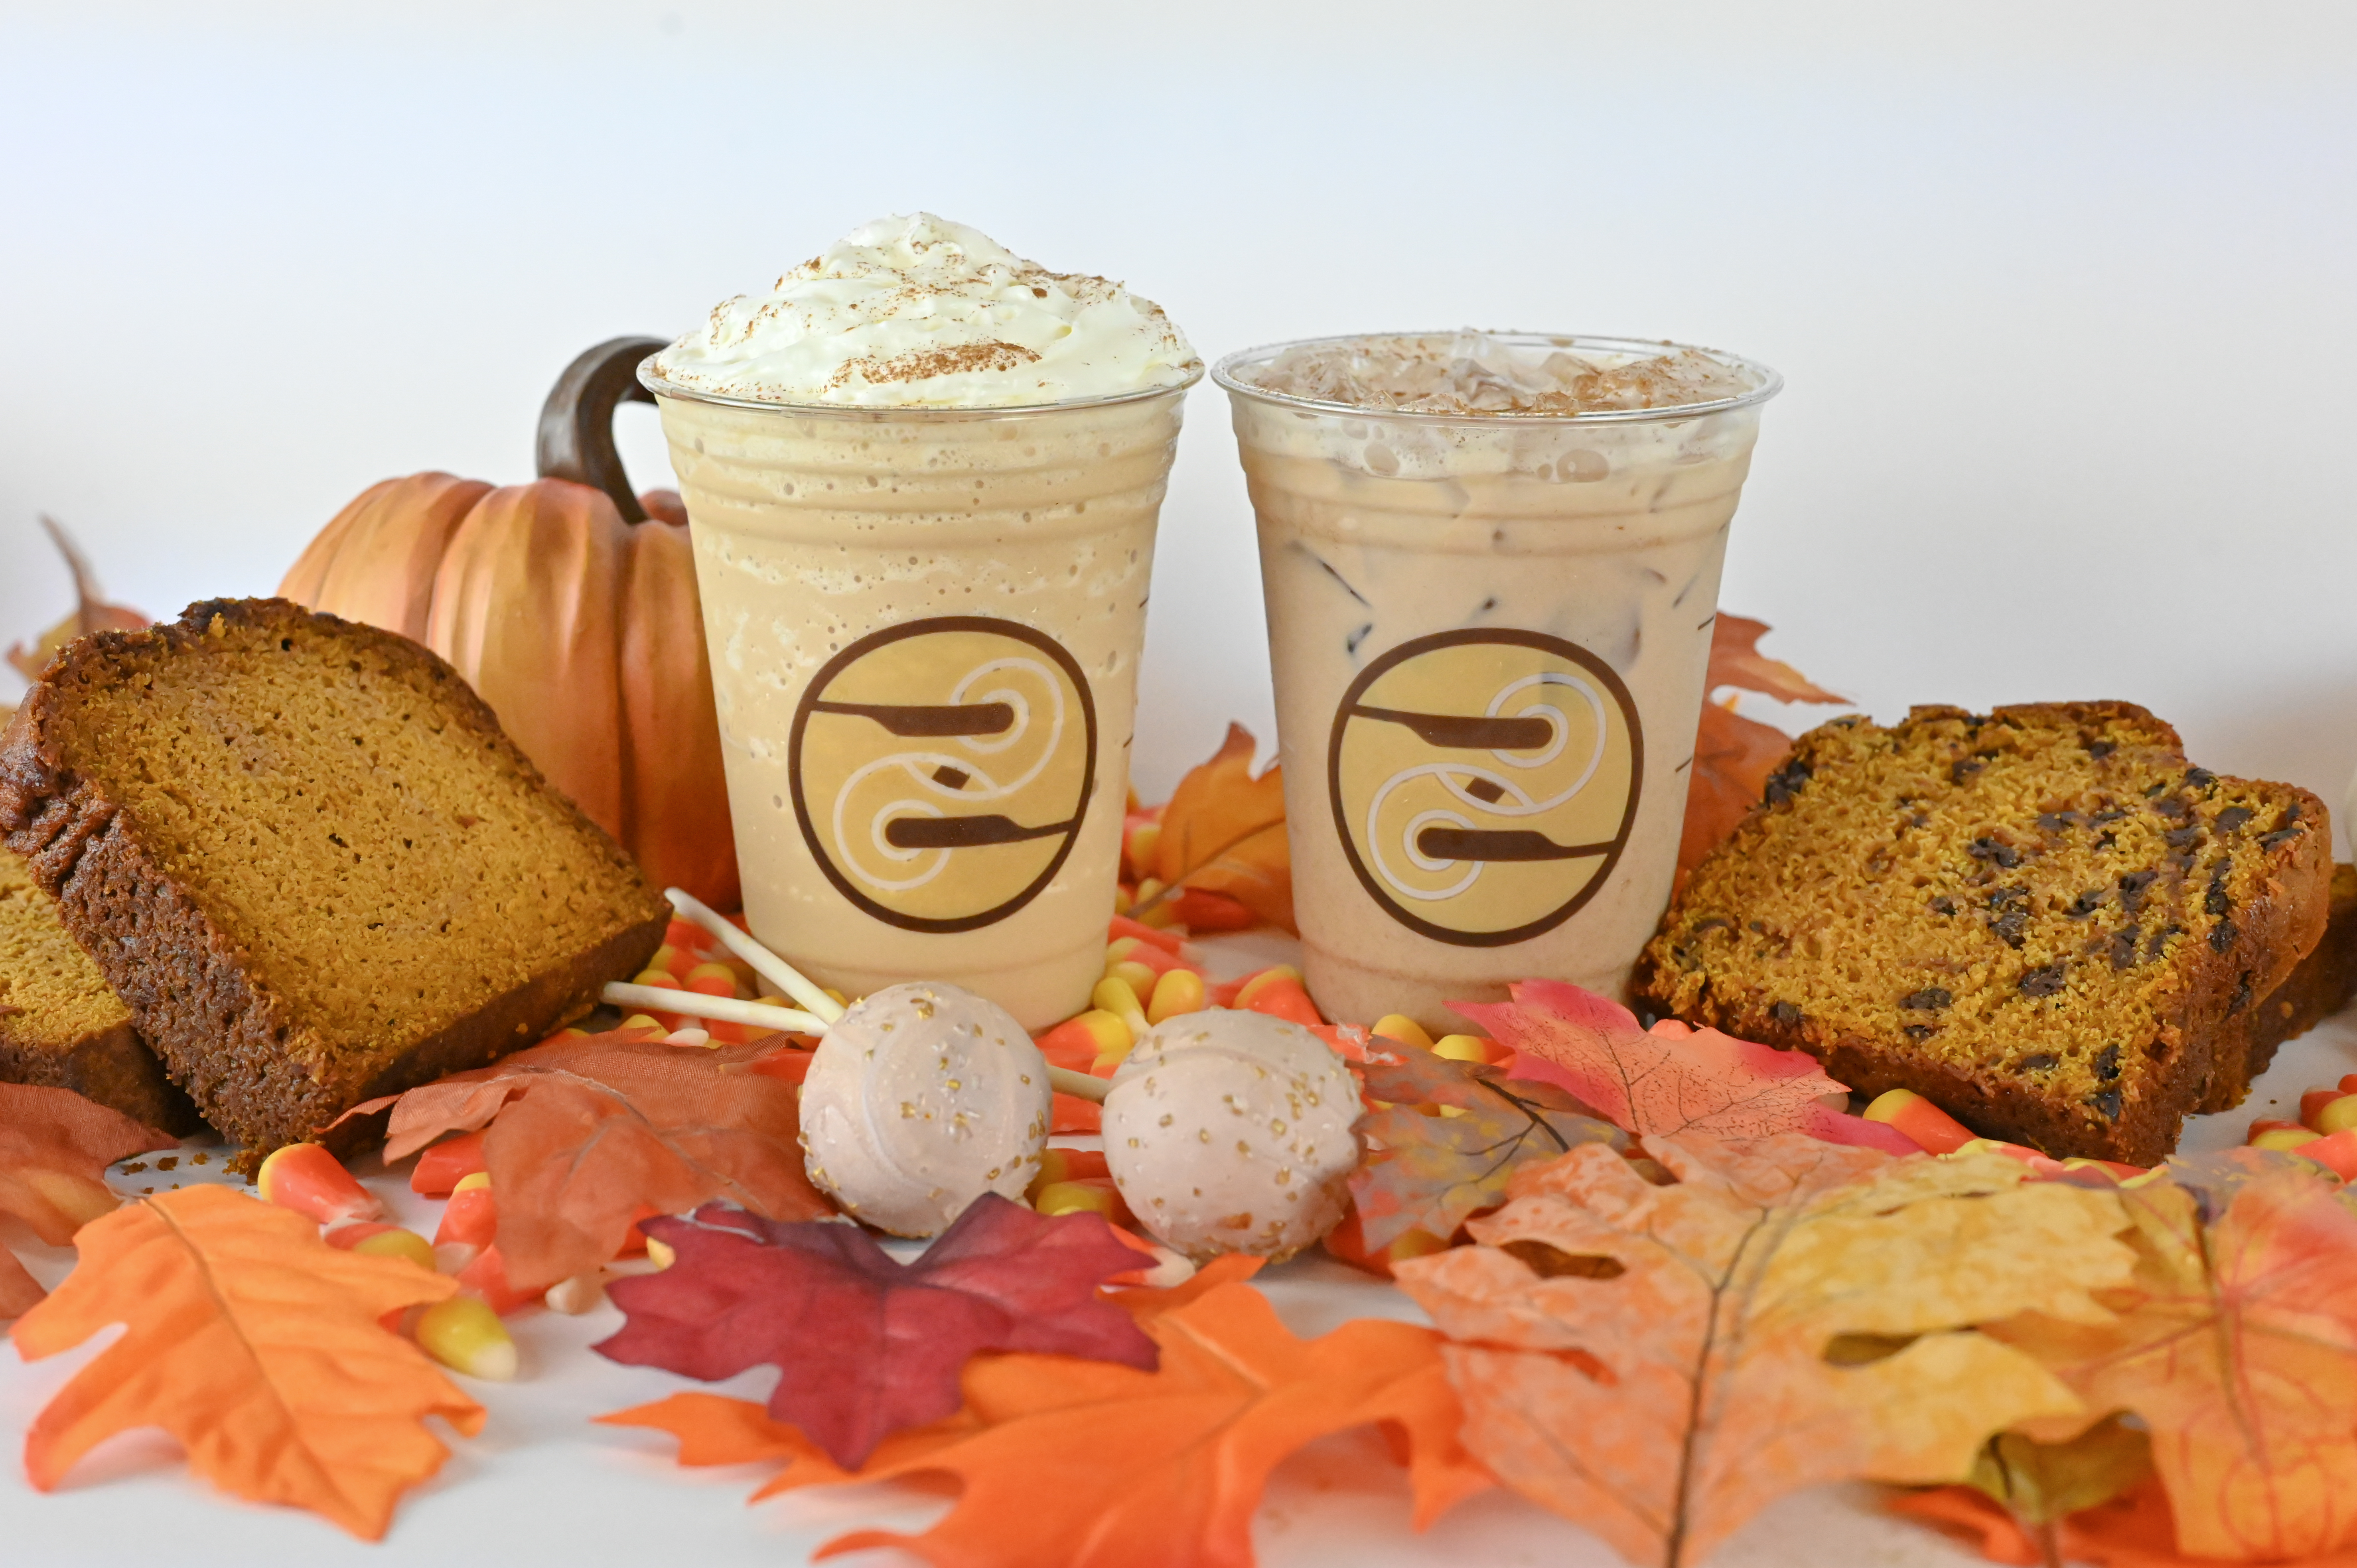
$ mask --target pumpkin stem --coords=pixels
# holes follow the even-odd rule
[[[661,338],[625,337],[610,339],[582,353],[562,373],[544,403],[538,422],[535,466],[540,478],[563,479],[597,488],[611,499],[626,524],[645,522],[647,515],[632,490],[613,441],[613,413],[620,403],[655,401],[637,379],[637,367],[645,358],[667,346]]]

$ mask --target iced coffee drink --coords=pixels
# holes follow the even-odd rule
[[[869,223],[759,295],[736,298],[646,365],[692,527],[748,918],[754,934],[826,983],[853,995],[913,978],[950,982],[989,997],[1037,1029],[1082,1008],[1102,970],[1105,925],[1113,907],[1134,705],[1157,519],[1197,358],[1158,307],[1106,279],[1049,273],[970,229],[923,214]]]
[[[1338,338],[1247,351],[1220,363],[1258,525],[1295,882],[1308,990],[1329,1016],[1362,1022],[1403,1011],[1434,1030],[1460,1026],[1445,1002],[1500,999],[1509,980],[1552,976],[1618,996],[1666,904],[1674,869],[1726,541],[1774,372],[1730,355],[1606,338],[1468,334]]]

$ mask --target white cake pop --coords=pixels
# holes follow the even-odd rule
[[[894,1235],[935,1236],[986,1190],[1020,1201],[1038,1167],[1052,1120],[1050,1080],[1045,1058],[1010,1014],[984,998],[946,983],[909,983],[885,988],[853,1005],[828,1027],[814,1054],[801,1092],[802,1139],[809,1177],[853,1217]]]
[[[1336,1056],[1306,1027],[1255,1013],[1216,1009],[1178,1015],[1146,1031],[1115,1074],[1103,1107],[1103,1144],[1110,1172],[1129,1209],[1157,1239],[1200,1262],[1227,1251],[1284,1259],[1319,1239],[1341,1219],[1359,1150],[1351,1129],[1361,1110],[1355,1081]]]

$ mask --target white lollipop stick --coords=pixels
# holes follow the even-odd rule
[[[1049,1069],[1049,1082],[1053,1090],[1095,1103],[1103,1103],[1111,1086],[1109,1080],[1074,1070],[1051,1065]]]
[[[842,1016],[845,1009],[817,985],[742,930],[680,887],[666,888],[665,897],[681,915],[705,930],[822,1022],[818,1032]],[[669,1011],[690,1012],[684,1007],[671,1007]],[[728,1018],[736,1022],[756,1021]]]
[[[612,1004],[766,1027],[799,1034],[823,1035],[830,1023],[811,1014],[762,1003],[711,996],[689,991],[616,982],[605,985],[601,999]]]

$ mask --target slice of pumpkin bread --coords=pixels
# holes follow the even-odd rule
[[[1922,1093],[1978,1133],[2065,1155],[2150,1164],[2171,1152],[2189,1112],[2239,1100],[2249,1085],[2251,1033],[2236,1024],[2282,984],[2325,929],[2331,867],[2327,811],[2305,789],[2221,777],[2190,765],[2172,728],[2130,703],[2007,706],[1983,717],[1951,706],[1919,707],[1890,729],[1852,716],[1804,735],[1733,837],[1699,865],[1638,964],[1639,994],[1685,1021],[1820,1057],[1830,1075],[1867,1095],[1900,1087]]]
[[[2357,993],[2357,865],[2342,863],[2332,867],[2329,919],[2322,938],[2276,991],[2230,1021],[2218,1054],[2239,1053],[2246,1064],[2247,1078],[2254,1081],[2269,1068],[2278,1047],[2341,1009]],[[2241,1102],[2249,1086],[2247,1082],[2231,1099],[2223,1098],[2220,1082],[2213,1079],[2212,1091],[2201,1107],[2205,1112],[2224,1111]]]
[[[58,903],[65,923],[129,1007],[136,1026],[211,1122],[242,1144],[244,1164],[323,1127],[354,1103],[489,1061],[590,1010],[603,982],[632,973],[658,946],[669,912],[617,844],[543,779],[453,669],[414,641],[274,599],[199,602],[171,626],[82,637],[61,652],[33,687],[0,752],[0,831]]]
[[[199,1125],[192,1103],[169,1080],[134,1027],[129,1011],[64,928],[55,901],[37,886],[21,859],[0,848],[0,1080],[68,1089],[164,1131],[184,1134]]]

